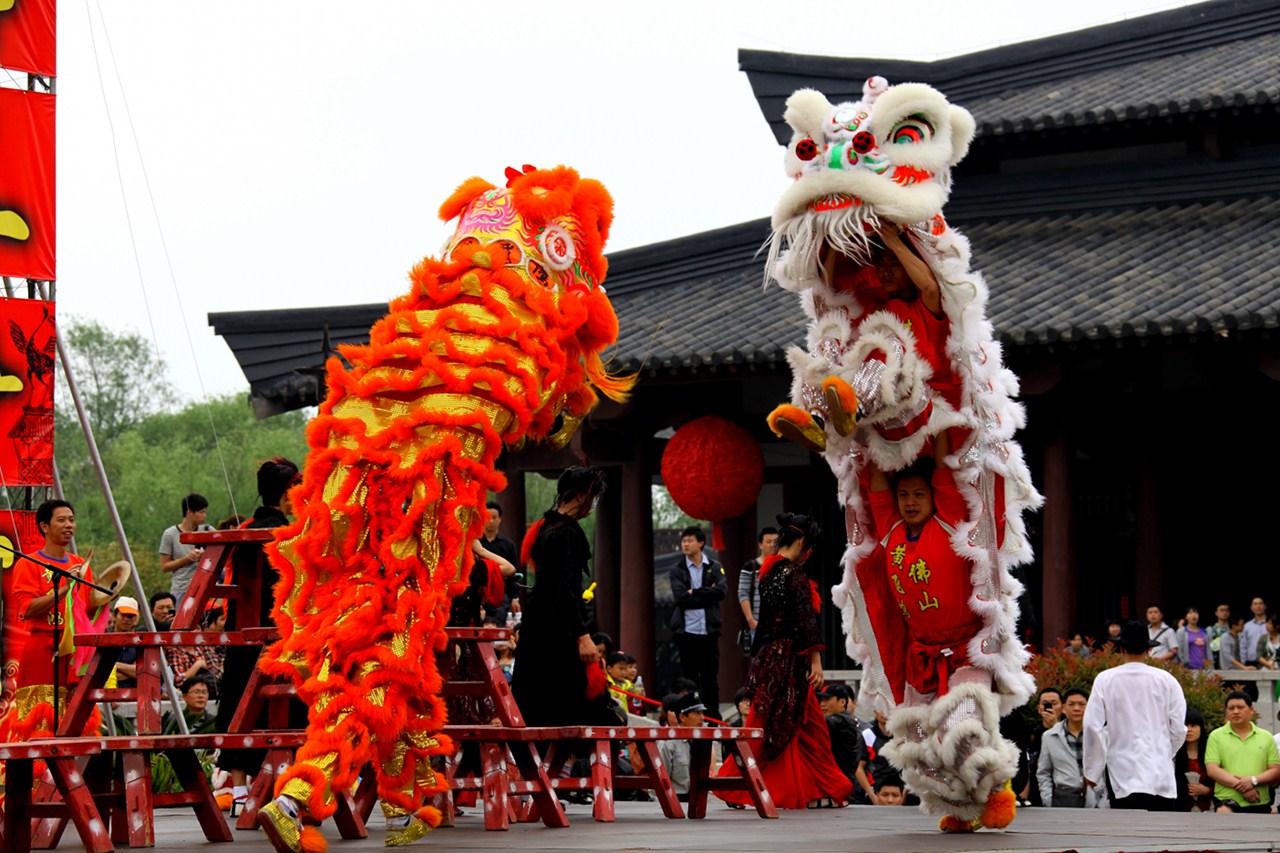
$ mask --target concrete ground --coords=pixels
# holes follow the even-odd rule
[[[655,803],[617,802],[617,822],[610,824],[594,823],[588,806],[568,806],[571,827],[551,830],[539,824],[514,824],[508,832],[485,832],[478,809],[466,809],[455,827],[436,830],[409,850],[575,850],[617,853],[628,851],[767,853],[828,853],[904,853],[908,851],[1098,851],[1280,851],[1280,815],[1161,814],[1129,811],[1024,809],[1007,831],[958,836],[938,833],[935,820],[912,808],[861,807],[781,813],[780,819],[765,821],[752,812],[731,810],[713,801],[703,821],[664,819]],[[205,842],[190,811],[171,811],[158,814],[155,851],[221,850],[271,851],[260,832],[236,832],[232,846]],[[329,825],[324,828],[333,853],[382,850],[382,819],[375,809],[368,840],[342,841]],[[78,838],[70,831],[61,844],[64,851],[78,848]]]

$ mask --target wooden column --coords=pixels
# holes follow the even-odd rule
[[[720,700],[722,704],[731,702],[734,694],[745,682],[747,661],[738,648],[736,641],[739,631],[745,623],[737,597],[737,589],[740,569],[749,557],[754,555],[754,531],[751,526],[755,515],[754,508],[743,515],[722,523],[725,549],[719,556],[726,573],[727,589],[726,598],[721,607],[723,628],[720,640],[720,663],[718,676],[720,688]],[[745,551],[750,542],[751,552]]]
[[[656,659],[651,474],[643,460],[624,464],[621,468],[621,513],[620,573],[619,588],[621,602],[617,643],[637,657],[641,674],[649,685],[657,684],[655,663]]]
[[[1173,625],[1182,614],[1174,612],[1175,603],[1169,600],[1162,562],[1159,510],[1158,465],[1151,450],[1140,442],[1139,447],[1143,455],[1138,469],[1135,493],[1135,557],[1133,618],[1145,622],[1147,606],[1153,603],[1160,605],[1166,623]]]
[[[620,644],[621,569],[622,525],[622,468],[607,468],[607,488],[596,511],[596,518],[593,569],[593,578],[597,585],[594,602],[597,628],[614,638],[620,650],[631,651]]]
[[[1041,513],[1043,528],[1041,564],[1043,568],[1042,596],[1040,620],[1042,649],[1052,648],[1058,637],[1067,637],[1078,617],[1076,568],[1072,511],[1071,464],[1073,449],[1065,431],[1058,429],[1052,441],[1046,445],[1044,453],[1044,471],[1042,488],[1045,500]]]

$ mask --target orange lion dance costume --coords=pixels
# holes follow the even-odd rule
[[[278,850],[323,850],[324,836],[299,824],[295,810],[321,820],[335,811],[333,791],[350,789],[366,761],[377,767],[379,797],[388,820],[387,846],[406,845],[440,823],[439,811],[425,803],[448,784],[431,770],[431,756],[451,753],[452,745],[439,732],[446,719],[435,652],[444,648],[450,598],[463,587],[472,562],[470,543],[482,534],[486,493],[507,485],[494,466],[502,446],[544,438],[561,447],[597,402],[597,391],[623,401],[635,379],[609,376],[600,352],[617,339],[617,319],[601,285],[608,266],[602,252],[612,217],[612,199],[602,185],[562,166],[543,171],[527,165],[522,172],[508,168],[505,190],[472,177],[440,207],[441,219],[460,218],[445,260],[425,259],[411,271],[411,292],[391,303],[389,314],[372,327],[368,346],[346,346],[327,366],[328,396],[308,429],[309,455],[302,483],[291,493],[299,518],[278,532],[269,556],[280,572],[274,615],[282,638],[263,655],[262,669],[290,677],[310,709],[306,743],[276,785],[277,799],[260,810],[259,821]]]

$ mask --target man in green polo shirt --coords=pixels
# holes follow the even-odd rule
[[[1218,812],[1269,813],[1271,808],[1271,785],[1280,782],[1280,754],[1273,736],[1252,723],[1252,702],[1247,693],[1233,690],[1226,699],[1226,724],[1210,733],[1204,757],[1207,773],[1215,782],[1214,797]]]

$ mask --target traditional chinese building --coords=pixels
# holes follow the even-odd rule
[[[947,220],[967,235],[991,290],[989,310],[1009,367],[1021,376],[1029,426],[1019,435],[1046,506],[1030,524],[1038,559],[1026,569],[1033,638],[1096,632],[1105,617],[1140,615],[1149,601],[1161,603],[1171,624],[1189,604],[1207,615],[1221,599],[1244,611],[1252,594],[1267,594],[1277,548],[1256,532],[1279,514],[1280,458],[1267,447],[1272,416],[1280,409],[1277,291],[1280,262],[1280,0],[1206,3],[1119,23],[933,62],[821,57],[743,50],[739,60],[780,143],[789,135],[781,121],[783,100],[796,88],[814,86],[834,101],[856,97],[868,75],[930,83],[975,114],[979,134],[957,173]],[[665,440],[674,428],[705,413],[723,415],[753,432],[766,455],[766,484],[755,512],[730,524],[724,561],[730,569],[730,603],[738,564],[754,554],[754,530],[783,508],[814,511],[830,532],[823,581],[836,581],[843,533],[828,466],[768,433],[763,417],[789,394],[784,348],[804,341],[804,320],[791,293],[762,289],[761,246],[768,224],[762,219],[611,255],[608,288],[622,327],[613,367],[641,375],[631,404],[602,406],[565,453],[530,448],[504,458],[508,473],[554,471],[582,456],[611,469],[612,486],[600,511],[596,538],[599,623],[640,657],[658,641],[650,497]],[[244,368],[260,416],[318,402],[322,361],[331,344],[362,341],[385,305],[210,315]],[[730,648],[737,623],[727,602],[722,681],[728,696],[741,677],[741,659]],[[837,619],[826,618],[829,666],[845,666]],[[519,477],[504,499],[510,520],[525,517]]]

